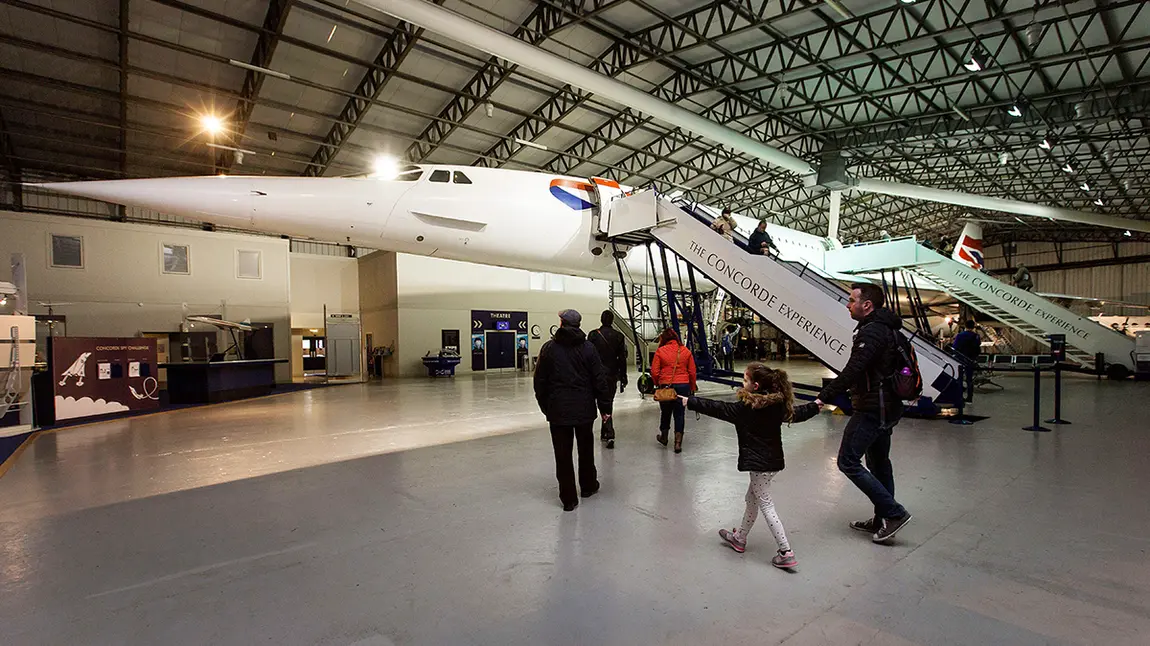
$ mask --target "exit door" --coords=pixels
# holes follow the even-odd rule
[[[515,343],[516,333],[512,331],[487,331],[485,335],[486,339],[486,369],[515,368]]]

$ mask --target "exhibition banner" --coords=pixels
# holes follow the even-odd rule
[[[111,338],[55,337],[52,344],[53,380],[56,420],[64,420],[116,413],[154,409],[159,407],[157,368],[157,347],[155,338]]]

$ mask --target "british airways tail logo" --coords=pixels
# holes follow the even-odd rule
[[[965,262],[976,269],[981,269],[983,265],[982,241],[965,234],[959,244],[958,255],[959,260]]]
[[[558,178],[552,180],[550,184],[550,192],[553,196],[573,210],[585,210],[593,207],[590,197],[591,192],[594,191],[594,186],[588,183],[570,179]]]

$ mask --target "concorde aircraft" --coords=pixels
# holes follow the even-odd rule
[[[380,174],[343,178],[240,176],[205,176],[34,184],[39,188],[178,215],[214,225],[470,262],[612,280],[619,278],[611,244],[596,240],[591,228],[599,203],[632,189],[607,179],[566,177],[527,171],[439,165],[408,165]],[[784,259],[810,262],[821,268],[821,254],[838,242],[776,225],[767,226]],[[646,250],[622,248],[632,279],[650,278]],[[736,215],[739,231],[748,236],[759,221]]]

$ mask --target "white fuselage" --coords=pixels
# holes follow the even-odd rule
[[[227,227],[470,262],[614,280],[618,275],[610,244],[597,241],[593,231],[600,192],[592,180],[524,171],[454,166],[422,165],[397,179],[217,176],[79,182],[38,185],[51,190],[159,211]],[[828,240],[771,224],[768,230],[785,259],[807,261],[820,267]],[[637,248],[629,252],[625,266],[634,279],[651,277],[646,249]],[[741,234],[749,235],[758,221],[736,216]]]

